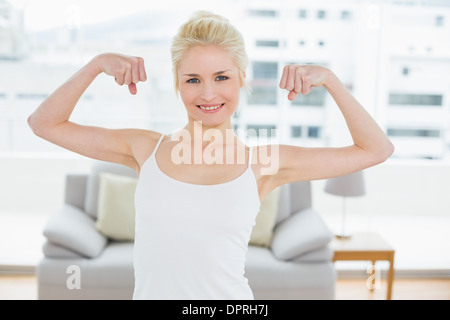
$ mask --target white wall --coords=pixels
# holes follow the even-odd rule
[[[366,195],[361,197],[347,198],[347,211],[349,215],[377,215],[410,216],[450,216],[450,208],[449,194],[450,186],[450,163],[431,161],[412,161],[388,160],[387,162],[365,170]],[[318,211],[324,214],[342,214],[342,198],[324,192],[325,181],[313,181],[313,204]]]
[[[26,214],[49,215],[61,205],[64,197],[64,181],[66,172],[88,172],[91,160],[81,157],[67,157],[61,156],[57,158],[40,158],[33,154],[33,157],[22,157],[6,156],[0,157],[0,220],[2,214]]]

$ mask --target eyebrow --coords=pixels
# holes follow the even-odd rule
[[[222,71],[218,71],[214,73],[212,74],[214,75],[219,75],[227,72],[228,71],[232,71],[229,69],[227,69]],[[190,74],[183,74],[183,76],[194,77],[199,77],[199,74],[192,73]]]

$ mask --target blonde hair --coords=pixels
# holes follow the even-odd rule
[[[177,33],[172,40],[171,52],[173,73],[174,75],[175,87],[177,94],[179,89],[178,80],[178,65],[184,53],[190,48],[196,46],[204,46],[212,44],[217,45],[230,53],[239,71],[239,77],[243,86],[247,87],[245,81],[245,72],[248,63],[248,59],[243,38],[240,32],[225,18],[219,15],[206,11],[197,11],[191,16],[189,20],[180,27]]]

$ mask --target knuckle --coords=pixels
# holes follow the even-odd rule
[[[126,72],[127,68],[127,66],[122,64],[121,65],[117,67],[116,72],[118,74],[122,75]]]
[[[130,63],[131,67],[137,67],[139,63],[139,59],[137,57],[133,57],[130,59]]]

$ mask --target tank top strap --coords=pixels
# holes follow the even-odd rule
[[[150,157],[155,156],[157,149],[158,151],[159,146],[162,141],[164,137],[164,134],[161,134],[161,135],[152,153]]]
[[[252,160],[253,151],[253,147],[250,146],[249,149],[249,157],[248,164],[248,168],[251,168]]]

